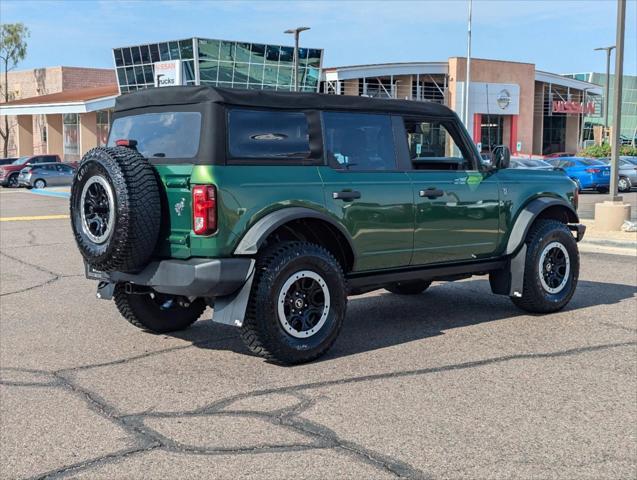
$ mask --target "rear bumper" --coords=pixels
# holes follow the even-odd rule
[[[149,287],[161,293],[191,297],[218,297],[232,294],[242,286],[250,276],[254,267],[254,260],[249,258],[235,258],[213,259],[192,258],[187,260],[165,260],[152,262],[140,272],[135,274],[119,272],[98,272],[86,266],[86,278],[97,280],[111,284],[120,283],[129,283],[136,286]]]

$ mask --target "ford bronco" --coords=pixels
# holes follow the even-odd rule
[[[189,327],[210,305],[215,321],[238,327],[249,350],[284,365],[310,361],[325,353],[335,341],[346,316],[347,297],[381,288],[398,295],[422,294],[433,281],[452,281],[476,275],[488,276],[493,293],[509,296],[515,305],[529,312],[548,313],[564,308],[574,294],[580,269],[577,243],[585,233],[576,213],[578,195],[575,184],[560,171],[508,169],[510,154],[506,147],[495,148],[491,165],[483,166],[480,155],[456,114],[444,105],[425,102],[199,87],[169,87],[128,93],[117,99],[108,146],[95,148],[84,155],[75,177],[71,194],[71,225],[89,277],[98,281],[97,298],[112,299],[122,316],[137,327],[153,332],[171,332]]]

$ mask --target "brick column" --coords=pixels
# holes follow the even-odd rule
[[[17,115],[16,143],[18,156],[33,155],[33,115]]]
[[[361,95],[362,92],[359,92],[359,79],[349,79],[342,82],[344,90],[343,93],[344,95],[357,96]]]
[[[80,155],[84,155],[89,150],[97,146],[97,135],[96,112],[90,112],[88,113],[80,114],[79,118],[80,126]]]
[[[403,75],[394,77],[395,82],[397,82],[397,86],[396,99],[412,99],[412,82],[413,80],[411,75]]]
[[[60,114],[48,114],[46,117],[47,139],[47,154],[56,154],[63,158],[63,116]]]

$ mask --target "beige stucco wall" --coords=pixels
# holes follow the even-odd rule
[[[538,155],[542,154],[543,117],[544,93],[544,84],[540,82],[535,82],[535,99],[533,123],[533,146],[532,153]]]
[[[570,152],[578,152],[579,134],[579,127],[580,123],[579,121],[580,117],[576,115],[571,115],[566,117],[565,149],[565,151]]]
[[[91,112],[80,115],[80,152],[82,155],[89,150],[97,146],[97,135],[96,112]]]
[[[413,77],[410,75],[403,75],[401,76],[395,76],[394,80],[397,86],[396,89],[396,97],[399,99],[412,99],[412,85]]]
[[[62,159],[63,155],[63,118],[61,114],[54,114],[50,115],[46,115],[47,127],[47,153],[52,154],[58,154]]]
[[[15,139],[15,142],[17,146],[17,152],[18,156],[29,155],[33,155],[33,117],[30,115],[26,115],[18,117]]]
[[[343,94],[346,95],[359,96],[359,79],[350,79],[342,81]]]
[[[520,98],[517,128],[517,141],[522,141],[522,153],[531,153],[533,146],[533,118],[535,83],[535,68],[534,64],[471,58],[471,82],[498,83],[512,83],[520,86]],[[448,106],[456,105],[456,95],[461,95],[457,88],[457,82],[466,82],[466,58],[460,57],[451,57],[449,61],[449,101]]]

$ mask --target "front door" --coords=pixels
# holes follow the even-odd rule
[[[379,114],[327,112],[323,114],[323,127],[328,165],[319,169],[324,185],[326,208],[346,226],[353,240],[356,256],[355,271],[373,270],[409,266],[412,254],[414,223],[413,191],[409,175],[397,168],[395,146],[391,115]]]
[[[472,260],[491,257],[497,248],[499,231],[499,185],[494,175],[488,172],[478,170],[477,159],[454,119],[446,121],[420,118],[404,118],[406,148],[398,148],[408,157],[408,174],[412,181],[416,206],[415,217],[414,250],[412,265],[423,265],[443,262]]]

